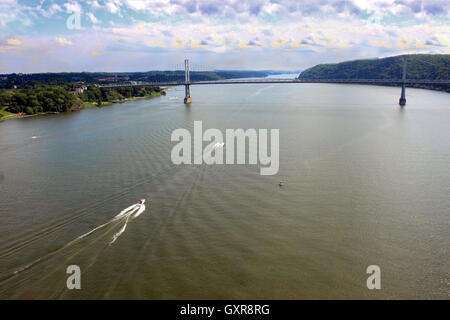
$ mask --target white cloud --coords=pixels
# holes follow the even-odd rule
[[[99,21],[92,12],[89,12],[86,14],[87,16],[93,24],[95,24],[99,23]]]
[[[378,16],[383,16],[391,14],[418,18],[426,16],[443,15],[448,15],[450,5],[448,0],[342,0],[331,0],[325,1],[307,0],[206,0],[124,0],[119,2],[133,10],[141,11],[145,10],[154,15],[176,14],[181,16],[200,17],[212,16],[226,18],[236,18],[242,20],[252,16],[276,15],[285,19],[295,19],[301,17],[316,15],[322,15],[348,17],[358,16],[363,13]],[[110,2],[117,4],[117,0],[110,0]]]
[[[20,22],[22,27],[32,26],[32,21],[29,13],[31,12],[34,13],[34,10],[39,10],[26,7],[20,4],[15,0],[6,0],[4,1],[0,1],[0,27],[7,27],[11,23]]]
[[[117,4],[116,1],[112,0],[107,2],[106,3],[106,8],[109,12],[114,14],[119,12],[120,10],[119,5],[120,7],[120,3]]]
[[[88,0],[87,3],[90,6],[94,8],[100,8],[102,7],[97,0],[91,0],[93,1]]]
[[[75,1],[71,1],[64,4],[64,6],[68,12],[76,12],[80,13],[82,12],[82,8],[80,4],[79,3]]]
[[[86,23],[83,39],[83,47],[78,50],[68,50],[63,48],[74,44],[76,37],[45,35],[46,30],[32,42],[26,38],[20,38],[26,46],[7,44],[6,38],[0,39],[2,54],[11,54],[30,48],[39,55],[37,48],[45,43],[63,58],[82,63],[99,55],[115,58],[119,63],[115,65],[125,69],[137,61],[129,57],[146,57],[141,61],[152,61],[156,64],[171,58],[182,61],[183,57],[192,55],[201,60],[211,57],[222,62],[237,66],[237,61],[248,68],[264,64],[268,67],[287,66],[295,62],[295,68],[307,64],[358,58],[392,55],[408,50],[419,52],[449,53],[449,23],[440,18],[442,0],[429,0],[422,6],[416,4],[421,1],[399,0],[332,0],[326,1],[284,0],[84,0],[67,0],[60,2],[43,3],[49,17],[65,10],[79,12],[84,11],[82,18]],[[0,1],[0,30],[12,38],[28,17],[28,24],[42,18],[43,13],[34,7],[23,7],[14,0]],[[84,66],[86,70],[100,67],[94,63]],[[60,20],[63,28],[65,21],[55,17],[55,22]],[[16,57],[17,68],[22,68]],[[140,14],[128,14],[133,10]]]
[[[63,10],[58,4],[54,3],[49,7],[48,12],[48,14],[51,16],[58,12],[62,12]]]
[[[150,1],[140,0],[125,0],[124,2],[131,8],[135,10],[141,10],[148,9],[150,5],[151,7],[151,3]],[[166,3],[162,3],[167,6],[169,2],[167,0]],[[155,1],[152,2],[155,4]]]
[[[55,40],[58,44],[60,46],[74,45],[73,44],[73,42],[62,37],[56,37]]]

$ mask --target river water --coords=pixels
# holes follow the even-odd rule
[[[195,86],[190,89],[194,101],[189,107],[183,104],[184,88],[169,88],[166,96],[63,114],[11,120],[0,123],[0,298],[5,299],[295,299],[449,298],[450,184],[450,97],[447,93],[407,88],[407,107],[398,108],[399,88],[353,85],[319,84],[251,84],[235,85]],[[261,176],[258,165],[174,165],[171,161],[171,133],[178,128],[193,130],[194,120],[203,120],[203,129],[275,128],[280,130],[280,167],[277,175]],[[81,270],[81,290],[67,290],[68,265],[78,265]],[[369,290],[366,285],[369,265],[378,265],[381,271],[381,290]],[[138,217],[120,212],[144,197],[146,208]]]

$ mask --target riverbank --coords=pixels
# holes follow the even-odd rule
[[[165,95],[165,92],[163,90],[159,92],[153,92],[151,93],[153,94],[140,97],[134,97],[126,98],[121,100],[103,101],[102,102],[101,106],[98,106],[96,102],[91,102],[87,101],[82,103],[82,109],[86,108],[101,107],[110,105],[114,103],[121,103],[129,101],[134,101],[138,100],[147,99],[160,96]]]
[[[26,118],[41,115],[48,114],[44,112],[43,113],[29,114],[19,114],[13,113],[6,111],[6,108],[8,107],[1,107],[0,110],[0,122],[12,119],[21,118]]]
[[[110,105],[116,103],[121,103],[129,101],[148,99],[160,96],[165,95],[165,91],[163,90],[159,92],[151,92],[153,94],[140,97],[133,97],[122,99],[123,100],[103,101],[101,102],[101,106],[98,106],[96,102],[92,102],[86,101],[79,104],[82,107],[69,110],[70,112],[79,111],[83,109],[87,109],[97,107],[102,107]],[[12,119],[32,117],[35,116],[51,114],[60,113],[58,112],[43,112],[32,114],[21,114],[13,113],[6,111],[7,107],[0,107],[0,122]]]
[[[16,118],[21,117],[20,115],[6,111],[6,108],[8,107],[4,107],[0,108],[0,121],[9,120],[7,119],[12,119]]]

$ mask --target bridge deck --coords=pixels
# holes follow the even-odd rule
[[[402,84],[403,82],[406,84],[450,84],[450,80],[423,80],[419,79],[399,80],[369,79],[294,79],[270,79],[264,78],[262,79],[255,79],[223,80],[201,81],[192,81],[188,82],[182,81],[160,82],[149,82],[127,83],[117,83],[100,85],[100,87],[114,87],[137,86],[142,86],[146,85],[155,86],[165,86],[194,85],[228,84],[256,84],[279,83],[294,83],[298,84],[303,83],[329,83],[352,84]]]

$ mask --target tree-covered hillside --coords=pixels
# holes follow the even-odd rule
[[[402,56],[395,56],[386,58],[349,61],[335,64],[321,64],[308,69],[304,71],[300,74],[299,79],[401,79],[402,73],[403,60]],[[450,79],[450,54],[443,55],[437,54],[413,54],[407,56],[407,79],[418,79],[443,80]],[[435,85],[431,86],[417,85],[413,85],[418,87],[441,90],[450,92],[449,85]]]
[[[75,106],[78,100],[75,96],[62,87],[50,86],[46,86],[44,87],[36,87],[29,89],[0,91],[0,108],[6,108],[6,111],[13,113],[23,113],[30,114],[46,112],[66,112]]]
[[[160,87],[148,86],[121,87],[113,88],[101,88],[97,86],[89,86],[86,91],[78,94],[73,94],[73,85],[67,86],[37,86],[25,89],[18,89],[0,90],[0,110],[16,114],[21,113],[26,114],[49,113],[65,112],[82,108],[83,102],[89,102],[99,106],[106,102],[115,102],[137,97],[147,97],[164,94]]]
[[[73,83],[95,84],[120,83],[134,81],[157,82],[183,81],[185,77],[185,72],[181,70],[175,71],[161,71],[109,73],[103,72],[75,72],[53,73],[9,74],[0,75],[0,89],[11,89],[16,88],[20,89],[27,88],[31,88],[35,86],[64,86]],[[239,71],[218,70],[214,71],[208,71],[200,72],[194,71],[190,72],[190,77],[191,81],[201,81],[242,78],[255,77],[264,77],[272,73],[268,71]]]

